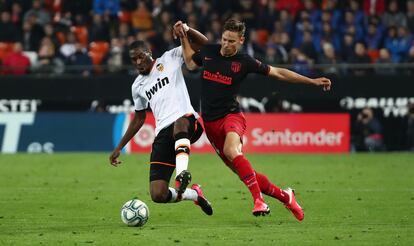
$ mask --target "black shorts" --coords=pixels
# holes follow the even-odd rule
[[[159,180],[164,180],[169,182],[172,175],[174,171],[176,163],[175,158],[176,158],[175,151],[175,140],[173,135],[174,123],[169,126],[161,130],[156,137],[152,145],[152,150],[150,160],[150,181]],[[200,137],[203,132],[203,129],[199,121],[197,121],[193,115],[187,117],[190,121],[190,125],[189,134],[191,136],[190,140],[192,144],[197,141]]]

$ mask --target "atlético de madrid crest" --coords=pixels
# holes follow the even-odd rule
[[[235,73],[236,73],[240,72],[241,68],[241,63],[239,62],[232,62],[231,66],[231,70]]]

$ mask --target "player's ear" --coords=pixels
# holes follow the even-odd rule
[[[245,38],[243,35],[241,38],[240,36],[240,44],[244,44]]]

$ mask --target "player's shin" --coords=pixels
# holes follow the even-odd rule
[[[233,159],[233,166],[237,172],[238,176],[251,192],[254,201],[257,199],[263,200],[258,182],[257,181],[255,173],[250,163],[243,155],[240,155]]]
[[[269,196],[273,197],[277,199],[283,203],[287,203],[289,200],[289,195],[284,191],[277,186],[272,183],[265,175],[258,172],[256,172],[256,178],[260,188],[263,193]]]
[[[191,181],[191,175],[188,170],[188,166],[190,150],[191,143],[188,137],[188,133],[184,132],[180,132],[174,136],[176,140],[175,142],[176,164],[176,188],[178,191],[179,197],[183,193]]]
[[[191,143],[188,137],[188,133],[179,133],[175,135],[176,142],[175,140],[175,144],[176,164],[176,176],[178,176],[183,170],[187,170],[188,166],[190,150]]]

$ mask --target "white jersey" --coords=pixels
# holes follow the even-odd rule
[[[164,53],[160,58],[156,59],[154,64],[149,74],[147,75],[138,75],[132,86],[132,95],[136,111],[145,110],[149,105],[152,110],[156,121],[156,134],[173,123],[179,118],[187,114],[192,114],[197,118],[199,118],[198,114],[196,113],[191,104],[189,96],[181,68],[184,62],[182,54],[182,47],[180,46]]]

